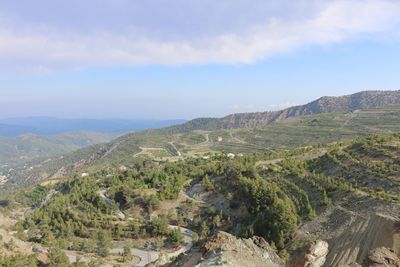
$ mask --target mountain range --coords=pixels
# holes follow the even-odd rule
[[[164,132],[176,133],[178,132],[196,130],[214,130],[223,129],[246,128],[253,128],[267,125],[293,117],[331,112],[349,112],[357,110],[380,107],[388,105],[400,104],[400,90],[395,91],[365,91],[349,95],[336,97],[326,96],[318,99],[307,104],[291,107],[278,111],[271,111],[251,113],[242,113],[232,114],[222,118],[200,118],[192,120],[183,124],[169,127],[161,130]]]

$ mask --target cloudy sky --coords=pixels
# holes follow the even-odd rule
[[[191,118],[201,116],[219,116],[234,112],[270,110],[303,103],[323,95],[341,95],[363,90],[400,89],[400,48],[400,1],[396,0],[299,0],[251,0],[148,0],[144,1],[128,0],[3,0],[0,5],[0,117],[51,115],[59,117],[115,117],[138,118]]]

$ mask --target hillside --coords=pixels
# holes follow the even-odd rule
[[[1,169],[7,169],[7,166],[21,165],[34,159],[41,158],[47,158],[61,155],[95,144],[107,142],[118,136],[115,134],[100,133],[88,132],[73,132],[69,133],[65,133],[60,135],[45,136],[41,136],[30,134],[21,135],[16,137],[0,137],[0,157]]]
[[[280,111],[249,113],[232,114],[222,118],[201,118],[190,121],[181,125],[169,127],[161,130],[165,133],[174,133],[195,130],[210,130],[260,127],[290,118],[300,116],[331,112],[351,112],[357,110],[367,109],[381,107],[396,104],[400,104],[400,90],[396,91],[367,91],[356,93],[351,95],[336,97],[322,97],[310,103],[304,105],[292,107]]]
[[[131,167],[111,169],[104,166],[83,176],[76,176],[53,183],[48,183],[3,196],[2,205],[10,212],[21,207],[26,207],[22,220],[11,229],[18,233],[15,237],[19,243],[39,244],[46,249],[55,242],[73,260],[79,257],[86,262],[98,260],[106,264],[142,262],[155,262],[156,266],[163,266],[181,254],[188,254],[169,266],[213,266],[220,261],[228,266],[240,266],[252,260],[248,255],[237,257],[240,252],[253,253],[259,267],[269,260],[261,255],[270,255],[272,262],[281,267],[283,259],[291,266],[309,266],[310,262],[326,266],[359,266],[372,259],[376,261],[380,254],[373,252],[399,254],[400,190],[400,134],[363,137],[354,140],[316,147],[301,147],[277,153],[248,154],[232,159],[224,155],[216,155],[207,159],[189,159],[173,162],[157,162],[137,157]],[[131,254],[120,255],[125,245]],[[216,234],[220,231],[229,232]]]
[[[25,168],[16,169],[6,174],[11,179],[7,185],[12,187],[27,183],[32,183],[39,179],[60,177],[75,172],[83,172],[87,169],[95,169],[106,166],[115,168],[131,165],[135,158],[142,157],[154,159],[159,161],[174,160],[195,156],[202,157],[210,154],[222,152],[239,154],[256,153],[264,153],[274,151],[280,151],[300,146],[324,144],[343,140],[347,140],[370,134],[376,134],[391,133],[400,131],[400,106],[390,106],[388,107],[365,110],[348,113],[326,113],[292,118],[259,128],[209,131],[195,131],[173,134],[165,134],[154,131],[129,134],[116,139],[109,143],[90,147],[50,160],[33,162]]]

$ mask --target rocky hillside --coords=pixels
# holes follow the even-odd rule
[[[203,267],[220,266],[224,267],[237,266],[251,266],[260,267],[264,266],[277,267],[281,267],[285,266],[284,261],[280,258],[263,238],[255,237],[247,239],[240,239],[228,233],[220,231],[214,237],[205,243],[198,253],[193,253],[183,257],[169,266],[180,266],[184,267],[195,266]]]
[[[35,242],[46,244],[46,234],[49,230],[59,238],[67,237],[86,242],[94,242],[93,237],[87,235],[89,229],[106,230],[108,235],[115,241],[111,251],[118,253],[121,249],[119,241],[124,239],[145,240],[162,237],[165,242],[153,245],[155,249],[164,246],[158,262],[155,257],[152,263],[168,264],[171,255],[177,256],[171,246],[182,241],[189,255],[180,257],[173,266],[286,266],[293,267],[324,266],[396,266],[400,252],[400,211],[399,207],[400,197],[400,133],[391,135],[371,136],[350,141],[321,146],[300,148],[268,154],[254,154],[238,156],[233,158],[221,154],[208,157],[170,162],[159,162],[137,158],[135,164],[113,169],[103,164],[102,168],[53,183],[47,183],[11,194],[4,194],[3,207],[9,209],[14,205],[29,207],[28,219],[20,223],[19,232],[36,237]],[[192,236],[192,241],[169,231],[168,225],[183,227],[184,234]],[[67,252],[83,249],[78,243],[77,247],[71,247]],[[137,219],[134,224],[130,224],[131,218]]]
[[[203,118],[195,119],[184,124],[170,127],[160,130],[163,132],[168,132],[173,133],[194,130],[213,130],[222,129],[245,128],[251,128],[263,126],[279,121],[293,117],[316,114],[330,112],[350,112],[356,110],[373,108],[396,104],[400,104],[400,90],[396,91],[365,91],[350,95],[337,97],[322,97],[314,101],[304,105],[292,107],[279,111],[268,112],[245,113],[232,114],[222,118]]]

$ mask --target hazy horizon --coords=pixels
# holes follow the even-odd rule
[[[226,116],[232,114],[237,113],[260,112],[270,112],[282,110],[291,107],[307,104],[321,97],[330,96],[340,96],[349,95],[355,93],[361,92],[363,91],[352,92],[352,93],[336,95],[322,95],[303,103],[292,103],[288,102],[281,105],[271,105],[270,109],[260,110],[254,110],[236,111],[229,113],[212,116],[201,115],[194,117],[183,118],[175,117],[156,118],[152,117],[117,117],[113,116],[91,117],[86,117],[83,115],[82,117],[76,116],[70,116],[72,117],[64,116],[38,115],[32,116],[27,115],[25,116],[4,117],[0,115],[0,122],[8,120],[33,119],[44,119],[67,120],[92,120],[105,121],[111,120],[134,121],[152,122],[150,121],[158,122],[162,122],[173,121],[182,122],[187,121],[198,118],[218,118]],[[377,90],[380,91],[397,91],[400,89],[395,89],[393,90]],[[373,90],[366,90],[369,91],[375,91]]]
[[[133,118],[162,120],[171,119],[190,119],[200,117],[220,117],[233,113],[275,110],[306,103],[322,96],[339,96],[367,90],[399,90],[400,34],[400,3],[392,0],[362,0],[324,2],[308,0],[294,3],[290,1],[226,1],[155,1],[137,2],[121,0],[115,1],[79,1],[57,2],[46,0],[17,2],[5,1],[0,3],[0,21],[2,25],[0,32],[0,117],[51,116],[61,118]]]
[[[184,119],[179,118],[163,119],[152,119],[128,117],[124,118],[125,117],[100,117],[96,118],[90,117],[66,117],[48,116],[45,115],[43,116],[38,115],[40,116],[31,116],[9,117],[1,117],[0,115],[0,122],[3,121],[9,120],[32,119],[44,119],[65,120],[96,120],[100,121],[107,120],[112,120],[133,121],[183,121],[187,121]]]

